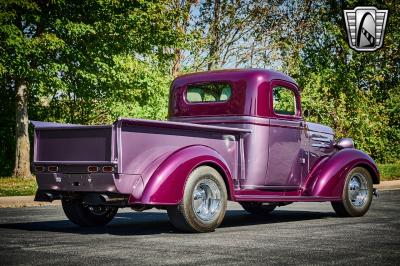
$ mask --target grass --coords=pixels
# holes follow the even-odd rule
[[[378,164],[378,167],[381,174],[381,179],[382,181],[395,180],[399,180],[400,178],[400,163],[397,163],[393,164]]]
[[[36,191],[37,187],[35,178],[26,178],[4,177],[0,177],[0,197],[9,196],[15,196],[34,195]],[[378,164],[378,167],[381,173],[381,181],[396,180],[400,180],[400,163],[393,164]]]
[[[36,181],[34,177],[30,178],[26,178],[6,177],[0,177],[0,197],[7,196],[17,196],[34,195],[36,191],[37,187]]]

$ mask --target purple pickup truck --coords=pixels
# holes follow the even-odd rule
[[[354,147],[353,141],[348,138],[336,140],[332,129],[326,126],[304,121],[302,114],[299,88],[295,81],[287,75],[273,71],[249,69],[216,71],[184,75],[175,79],[171,85],[169,105],[169,121],[161,121],[121,118],[111,125],[89,126],[40,122],[32,122],[35,128],[34,153],[33,167],[36,174],[38,186],[35,201],[51,201],[60,199],[66,216],[74,223],[81,226],[98,226],[110,223],[120,207],[129,207],[139,212],[154,207],[167,210],[171,223],[180,230],[195,232],[210,232],[220,225],[225,215],[228,200],[240,203],[246,211],[255,214],[268,214],[277,207],[296,202],[330,202],[338,216],[362,216],[369,210],[373,195],[378,193],[372,186],[380,182],[380,176],[376,165],[371,157]]]

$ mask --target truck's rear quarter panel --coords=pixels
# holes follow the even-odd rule
[[[186,123],[180,123],[165,121],[134,120],[124,119],[116,123],[117,129],[117,141],[119,178],[117,185],[120,191],[127,192],[127,189],[131,189],[131,193],[137,198],[145,187],[151,178],[158,178],[153,176],[157,169],[171,156],[182,149],[193,146],[205,146],[219,154],[224,160],[232,178],[236,179],[239,175],[240,159],[240,148],[243,138],[243,133],[251,131],[242,129],[223,127],[219,130],[215,127],[204,125],[198,125]],[[186,158],[182,158],[179,163],[184,163]],[[132,184],[130,182],[134,180]]]
[[[237,177],[238,143],[238,139],[233,135],[214,132],[203,132],[191,130],[186,130],[170,128],[162,128],[141,126],[123,125],[121,129],[121,141],[119,145],[120,151],[121,172],[129,174],[142,174],[146,169],[150,165],[160,157],[165,157],[182,148],[194,145],[204,145],[210,147],[219,153],[226,161],[233,175]]]

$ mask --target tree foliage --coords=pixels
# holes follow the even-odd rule
[[[76,1],[33,1],[29,0],[15,1],[10,0],[0,2],[0,67],[2,100],[8,98],[17,105],[26,102],[30,119],[88,124],[111,122],[119,116],[128,115],[149,118],[165,118],[166,114],[168,83],[171,79],[169,74],[170,48],[180,46],[184,38],[174,28],[177,15],[176,10],[170,9],[167,1],[116,1],[110,0]],[[27,114],[23,114],[24,106],[17,113],[7,104],[1,117],[6,137],[2,141],[11,143],[23,139],[27,139],[27,134],[19,134],[19,129],[28,126],[23,122]],[[7,148],[1,155],[1,168],[8,171],[12,157]],[[20,95],[27,95],[28,101],[22,100],[15,96],[19,88],[28,88]],[[17,145],[17,152],[28,147]]]
[[[400,95],[399,70],[400,62],[399,3],[395,1],[301,1],[279,0],[274,1],[254,0],[171,1],[155,0],[96,0],[86,1],[70,0],[0,0],[0,91],[1,95],[0,140],[0,171],[5,176],[12,172],[16,143],[18,139],[18,115],[22,109],[18,109],[18,85],[26,84],[29,119],[88,124],[110,123],[120,116],[160,119],[166,119],[169,85],[173,78],[180,73],[222,68],[243,67],[256,67],[277,69],[293,76],[302,88],[303,109],[311,110],[309,120],[326,124],[334,128],[338,137],[350,136],[355,139],[357,147],[369,153],[379,162],[395,162],[400,160]],[[373,53],[357,52],[348,47],[342,9],[350,9],[362,4],[390,10],[383,48]]]
[[[365,151],[381,162],[391,162],[399,160],[399,134],[399,121],[392,109],[400,107],[399,96],[399,82],[400,72],[398,66],[400,62],[400,57],[398,52],[400,35],[398,29],[399,16],[394,11],[400,7],[395,1],[382,5],[373,2],[369,4],[381,9],[389,9],[390,15],[384,42],[384,47],[377,51],[368,53],[354,51],[348,46],[342,10],[362,5],[354,2],[344,3],[340,1],[327,3],[315,1],[312,4],[312,10],[316,13],[312,22],[313,31],[308,31],[306,37],[302,31],[297,34],[299,39],[306,39],[294,64],[286,70],[294,76],[303,88],[303,95],[304,107],[313,111],[311,120],[324,123],[333,127],[339,137],[350,136],[354,138],[357,147]]]

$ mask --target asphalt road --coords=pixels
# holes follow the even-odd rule
[[[246,213],[235,203],[230,204],[226,217],[221,227],[212,233],[202,234],[186,234],[175,231],[164,212],[155,210],[138,213],[128,210],[120,210],[113,222],[106,227],[87,229],[78,228],[67,220],[59,206],[6,209],[0,209],[0,265],[36,265],[40,264],[95,265],[112,264],[117,265],[138,264],[142,265],[197,264],[217,265],[299,264],[400,265],[400,190],[382,192],[380,198],[374,200],[370,210],[363,218],[337,218],[328,203],[299,203],[279,208],[267,217],[257,217]]]

